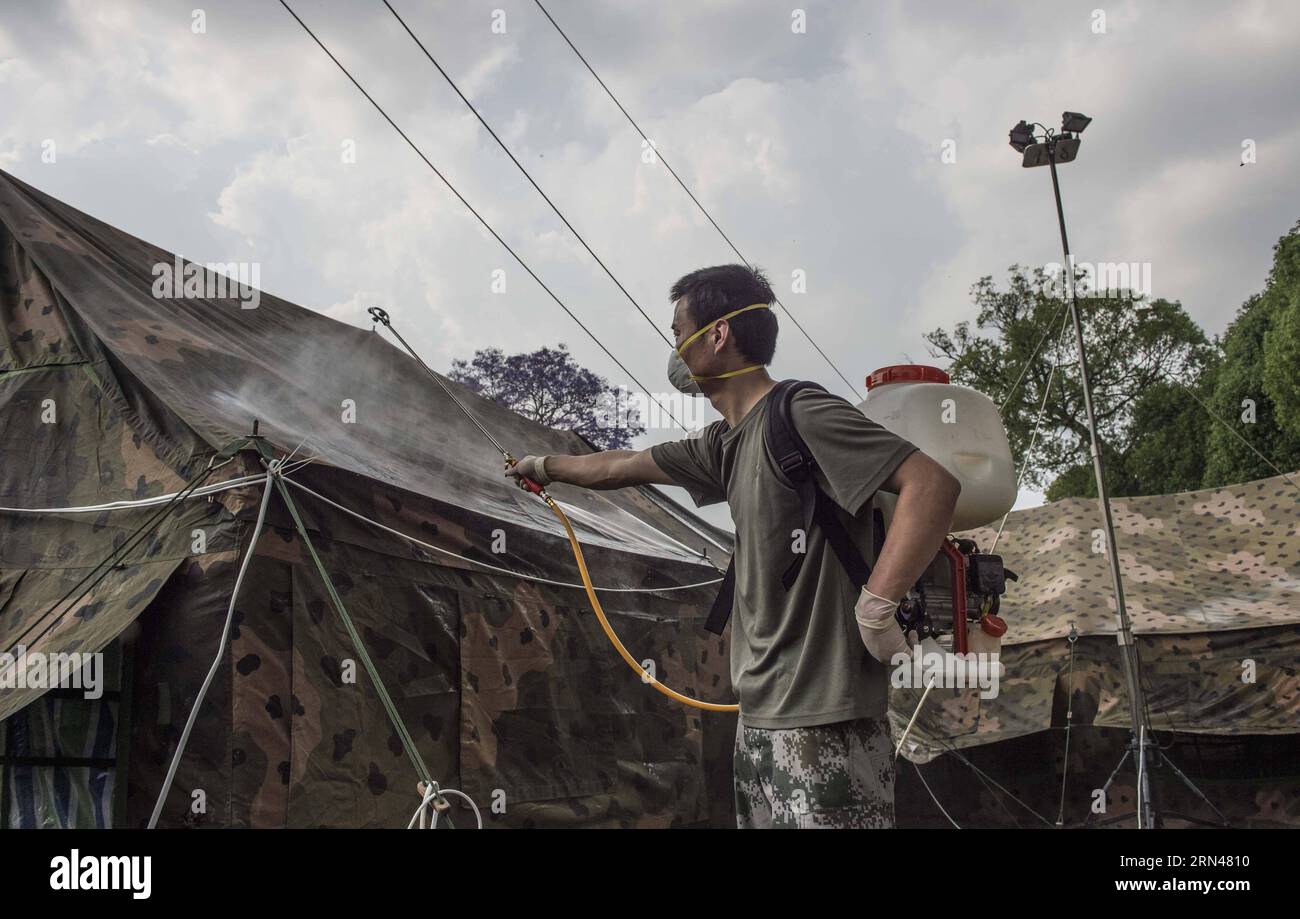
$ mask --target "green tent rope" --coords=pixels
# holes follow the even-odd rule
[[[407,755],[412,761],[422,782],[436,790],[435,800],[441,800],[440,786],[433,779],[375,667],[348,612],[316,550],[295,504],[277,469],[271,469],[271,475],[294,521],[295,526],[319,574],[333,605],[353,644],[355,650],[374,686],[392,725]],[[448,817],[448,822],[454,829],[454,825]]]

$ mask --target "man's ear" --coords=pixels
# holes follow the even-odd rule
[[[715,354],[719,354],[731,339],[730,332],[730,325],[729,320],[724,320],[713,327],[712,334],[716,334],[717,338],[713,349]]]

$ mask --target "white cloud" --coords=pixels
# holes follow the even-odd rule
[[[1296,219],[1295,202],[1277,193],[1294,185],[1300,125],[1293,61],[1300,55],[1300,5],[1275,2],[1110,5],[1105,36],[1090,31],[1093,2],[1036,5],[807,3],[809,34],[791,34],[788,5],[731,1],[687,6],[644,2],[551,11],[743,252],[768,270],[787,304],[857,387],[874,366],[925,356],[922,333],[973,315],[967,290],[979,276],[1060,258],[1049,185],[1043,170],[1020,170],[1004,136],[1018,117],[1055,118],[1064,107],[1094,115],[1080,160],[1062,173],[1072,239],[1080,258],[1151,261],[1158,295],[1181,297],[1210,333],[1221,331],[1244,298],[1261,285],[1273,242]],[[624,376],[479,226],[277,3],[237,0],[209,8],[206,35],[190,32],[192,3],[69,2],[14,9],[0,25],[1,164],[30,182],[140,236],[204,261],[258,258],[268,290],[363,326],[365,306],[385,305],[435,368],[489,344],[516,351],[566,341],[579,361],[621,383]],[[405,5],[405,19],[654,320],[667,321],[667,286],[686,270],[735,258],[663,167],[641,162],[641,140],[539,13],[511,8],[507,35],[493,35],[485,7]],[[512,166],[382,6],[302,3],[298,12],[440,168],[596,334],[647,384],[661,387],[666,348]],[[839,382],[786,321],[775,372]],[[1243,136],[1259,140],[1259,164],[1235,166]],[[60,164],[46,167],[38,158],[45,137],[59,141]],[[809,276],[807,295],[788,293],[795,268]],[[939,162],[943,140],[957,141],[957,164]],[[508,294],[489,292],[493,270],[505,271]],[[341,144],[356,143],[357,163],[341,163]]]

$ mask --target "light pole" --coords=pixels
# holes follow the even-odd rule
[[[1091,454],[1103,523],[1117,617],[1117,637],[1129,699],[1131,731],[1129,747],[1102,789],[1108,788],[1128,757],[1133,755],[1137,772],[1137,814],[1139,828],[1152,828],[1156,818],[1150,795],[1149,766],[1164,762],[1216,813],[1220,813],[1176,766],[1161,756],[1147,719],[1146,702],[1140,676],[1140,662],[1126,605],[1112,513],[1105,484],[1104,465],[1098,434],[1072,259],[1064,219],[1056,164],[1072,162],[1077,156],[1080,144],[1079,135],[1093,119],[1078,113],[1063,112],[1061,130],[1057,132],[1040,124],[1021,121],[1009,132],[1011,146],[1023,154],[1022,165],[1026,168],[1049,165],[1065,262],[1066,291],[1079,355],[1080,372],[1091,445]],[[1035,136],[1034,127],[1041,129],[1042,134]]]

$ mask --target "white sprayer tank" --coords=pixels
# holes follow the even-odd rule
[[[870,419],[913,444],[959,479],[962,488],[951,529],[955,531],[991,524],[1012,508],[1017,495],[1016,476],[1005,431],[996,406],[985,394],[951,383],[947,374],[936,368],[920,365],[896,365],[879,369],[867,376],[867,399],[857,407]],[[876,498],[889,521],[896,498],[883,493]]]

